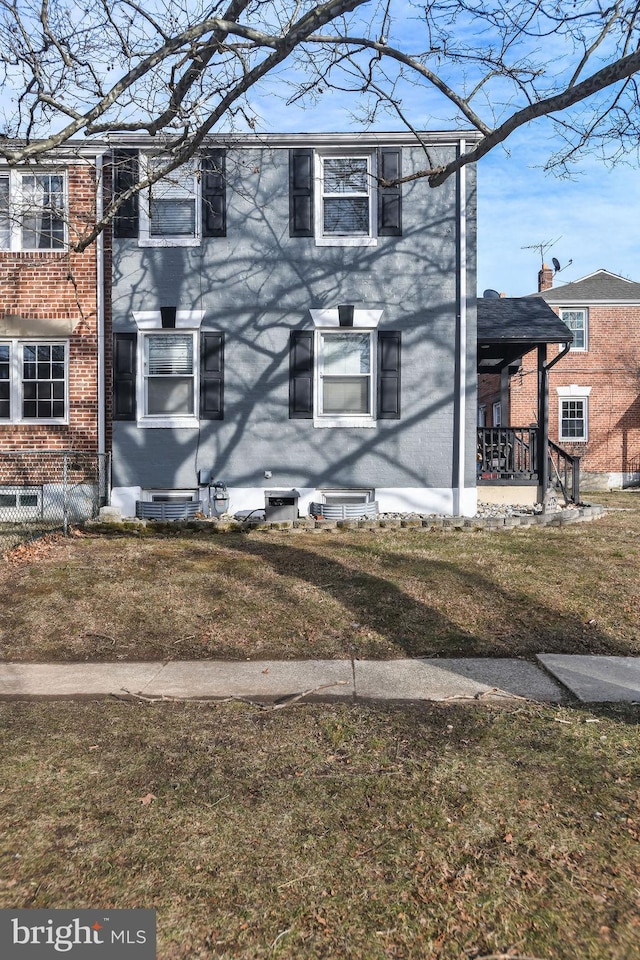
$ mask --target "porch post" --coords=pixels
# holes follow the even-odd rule
[[[549,479],[548,474],[548,375],[546,363],[547,355],[547,343],[538,345],[537,357],[538,385],[538,461],[537,465],[538,481],[538,493],[537,498],[539,503],[543,504],[547,492]]]

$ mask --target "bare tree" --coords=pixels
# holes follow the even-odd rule
[[[436,187],[464,164],[478,160],[520,127],[542,116],[551,118],[562,147],[549,157],[548,166],[567,169],[583,150],[597,148],[605,159],[615,160],[638,148],[639,4],[632,0],[435,0],[413,5],[411,0],[253,0],[100,0],[90,7],[82,0],[0,0],[0,79],[5,118],[0,155],[11,164],[34,160],[80,136],[99,137],[125,132],[159,136],[170,159],[164,174],[176,168],[195,152],[209,133],[225,130],[260,130],[263,123],[252,104],[268,82],[270,95],[311,104],[329,89],[344,91],[360,124],[371,125],[385,111],[414,132],[446,124],[473,128],[466,151],[443,167],[432,164],[426,147],[423,175]]]

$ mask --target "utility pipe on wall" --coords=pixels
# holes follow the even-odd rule
[[[467,323],[467,288],[466,271],[467,249],[466,220],[466,167],[464,166],[457,172],[458,194],[458,302],[457,306],[458,346],[458,388],[457,461],[457,484],[454,488],[454,498],[453,509],[454,515],[461,515],[464,505],[466,447],[466,378],[467,374],[466,357]],[[461,139],[458,146],[459,156],[465,152],[466,141]]]

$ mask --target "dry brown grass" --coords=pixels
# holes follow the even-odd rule
[[[152,907],[157,909],[159,960],[350,958],[357,960],[471,960],[496,954],[550,960],[636,960],[640,935],[640,793],[640,738],[637,709],[629,707],[578,708],[423,705],[409,707],[313,705],[267,714],[244,704],[59,703],[0,703],[0,907]]]
[[[284,531],[210,536],[92,536],[58,539],[19,562],[0,564],[0,657],[5,660],[48,661],[252,658],[389,658],[407,656],[531,656],[540,652],[636,654],[640,652],[640,493],[609,495],[609,503],[623,507],[593,522],[566,527],[495,532],[444,533],[427,530],[336,531],[317,534]]]

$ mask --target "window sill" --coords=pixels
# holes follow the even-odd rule
[[[335,417],[315,417],[313,421],[314,428],[375,428],[377,424],[376,420],[370,417],[359,417],[337,416]]]
[[[201,242],[199,237],[189,237],[179,238],[138,238],[138,247],[160,248],[173,247],[199,247]]]
[[[199,420],[195,417],[159,417],[155,418],[142,418],[137,420],[137,427],[147,429],[160,428],[169,429],[180,428],[197,429],[200,425]]]
[[[24,427],[55,426],[69,426],[69,419],[53,419],[37,418],[14,420],[4,418],[0,420],[0,426]]]
[[[62,247],[50,248],[28,248],[18,247],[10,248],[6,247],[0,248],[0,255],[22,255],[26,256],[41,255],[66,255],[68,252],[68,247],[66,244]]]
[[[377,246],[377,237],[342,237],[316,236],[315,241],[316,245],[321,246],[328,246],[369,247],[373,247]]]

